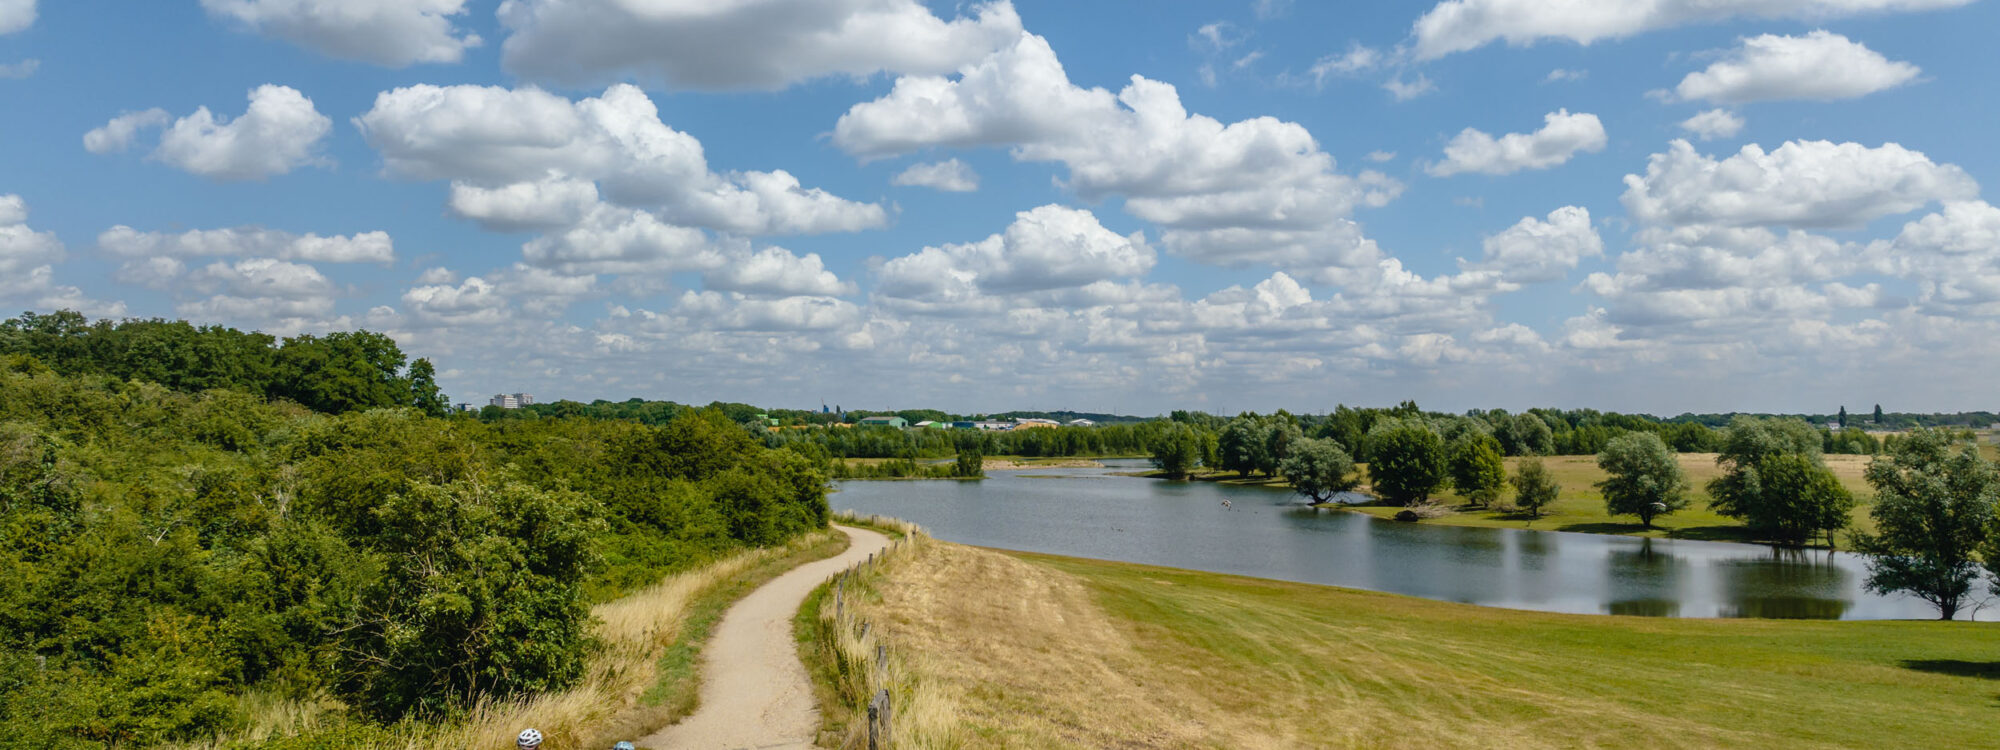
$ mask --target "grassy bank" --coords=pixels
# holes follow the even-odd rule
[[[933,731],[960,747],[1598,747],[1602,748],[1965,747],[1993,745],[2000,629],[1976,623],[1681,620],[1547,614],[1495,609],[1333,588],[1115,563],[991,551],[928,541],[891,565],[851,606],[877,630],[949,719]]]

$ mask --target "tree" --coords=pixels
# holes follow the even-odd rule
[[[1747,524],[1781,545],[1802,546],[1820,531],[1824,531],[1831,547],[1834,532],[1849,525],[1855,499],[1832,472],[1820,462],[1806,456],[1793,454],[1771,458],[1759,466],[1760,499],[1753,511],[1744,517]]]
[[[1560,486],[1550,478],[1541,460],[1537,458],[1530,458],[1521,462],[1514,477],[1509,480],[1516,490],[1515,505],[1528,511],[1535,517],[1540,518],[1542,509],[1554,503],[1560,491]]]
[[[953,476],[963,478],[979,478],[984,476],[983,467],[983,456],[976,442],[960,448],[956,457]]]
[[[1281,412],[1266,420],[1262,437],[1263,449],[1260,455],[1259,471],[1269,477],[1278,475],[1281,463],[1291,455],[1295,443],[1303,438],[1303,433],[1296,423],[1285,413]]]
[[[582,676],[588,655],[590,612],[581,584],[594,559],[593,537],[603,525],[595,519],[595,503],[575,492],[538,490],[518,483],[493,486],[463,481],[449,485],[419,485],[385,499],[377,511],[381,530],[368,544],[386,564],[364,589],[354,623],[343,635],[341,688],[349,699],[378,717],[392,720],[412,713],[431,715],[466,706],[481,694],[503,695],[560,688]]]
[[[1867,589],[1879,593],[1906,592],[1934,605],[1943,620],[1952,619],[1980,572],[1973,553],[1983,544],[1987,546],[1989,566],[1996,558],[1989,533],[1995,517],[1996,498],[2000,498],[2000,477],[1992,464],[1979,456],[1977,446],[1941,430],[1919,429],[1895,442],[1886,454],[1872,461],[1864,476],[1878,494],[1871,513],[1877,527],[1874,534],[1855,534],[1855,548],[1870,555]]]
[[[448,401],[437,386],[434,365],[426,358],[419,358],[409,367],[408,380],[411,393],[410,405],[428,416],[439,417],[447,415],[450,409]]]
[[[1219,438],[1218,447],[1219,469],[1237,472],[1239,476],[1247,476],[1261,465],[1264,447],[1263,436],[1258,421],[1253,415],[1245,414],[1230,420],[1224,428]]]
[[[1353,460],[1337,442],[1330,439],[1303,438],[1293,445],[1292,454],[1281,464],[1280,471],[1293,490],[1317,503],[1327,502],[1338,494],[1352,490],[1358,483]]]
[[[1481,433],[1469,433],[1455,443],[1450,462],[1450,472],[1453,483],[1461,495],[1482,506],[1488,505],[1496,499],[1506,479],[1506,473],[1498,441],[1492,437]]]
[[[1608,513],[1612,515],[1638,515],[1645,527],[1651,528],[1653,519],[1687,507],[1687,482],[1674,454],[1657,435],[1649,432],[1631,432],[1609,440],[1597,457],[1598,466],[1610,475],[1595,485],[1604,496]]]
[[[1368,437],[1369,475],[1374,492],[1390,502],[1399,505],[1409,505],[1424,501],[1447,479],[1447,451],[1441,436],[1419,417],[1415,418],[1386,418],[1378,421]]]
[[[1173,479],[1185,479],[1198,463],[1201,450],[1200,441],[1193,428],[1181,423],[1173,423],[1155,438],[1151,460],[1156,469]]]
[[[1736,417],[1726,432],[1716,463],[1727,467],[1725,474],[1708,483],[1709,507],[1722,515],[1744,520],[1749,527],[1779,544],[1801,546],[1822,529],[1829,533],[1846,526],[1854,501],[1821,459],[1822,436],[1811,425],[1796,419]]]
[[[1882,408],[1878,403],[1874,407],[1872,421],[1874,424],[1879,425],[1883,423],[1884,415]]]
[[[1837,423],[1841,429],[1845,429],[1848,425],[1848,420],[1847,413],[1843,404],[1839,409],[1837,417]]]
[[[1548,424],[1539,417],[1529,412],[1497,420],[1495,426],[1495,437],[1500,441],[1504,455],[1513,456],[1546,455],[1553,452],[1553,434]]]

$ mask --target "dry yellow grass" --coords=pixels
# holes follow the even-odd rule
[[[939,716],[927,719],[932,736],[899,746],[1033,748],[1475,747],[1479,748],[1950,747],[1991,746],[1993,650],[2000,632],[1976,623],[1725,621],[1562,615],[1478,607],[1367,592],[1106,562],[1010,553],[929,542],[889,565],[867,595],[849,600],[857,616],[874,621],[906,673],[898,678],[928,688]]]

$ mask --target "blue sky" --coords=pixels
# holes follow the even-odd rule
[[[0,1],[0,303],[10,311],[73,308],[100,315],[181,317],[288,334],[357,328],[386,331],[438,365],[456,400],[521,390],[552,398],[728,399],[772,405],[1121,411],[1318,409],[1413,399],[1433,408],[1576,406],[1660,412],[1986,409],[2000,315],[2000,215],[1982,189],[2000,175],[1989,37],[2000,11],[1978,0],[1286,3],[919,3],[914,0],[180,0],[146,3]]]

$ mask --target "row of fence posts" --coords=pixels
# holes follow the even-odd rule
[[[893,712],[890,694],[886,686],[877,690],[866,705],[868,724],[868,750],[888,750],[892,745],[892,722]],[[847,627],[844,602],[844,586],[849,577],[858,570],[866,570],[876,562],[876,554],[871,552],[866,561],[841,573],[836,582],[836,624],[841,627]],[[886,677],[887,657],[885,644],[878,643],[875,658],[875,669]],[[870,630],[871,623],[864,621],[859,624],[857,640],[865,640]],[[882,553],[885,559],[888,552],[897,549],[904,540],[899,539],[891,542],[891,546]]]

